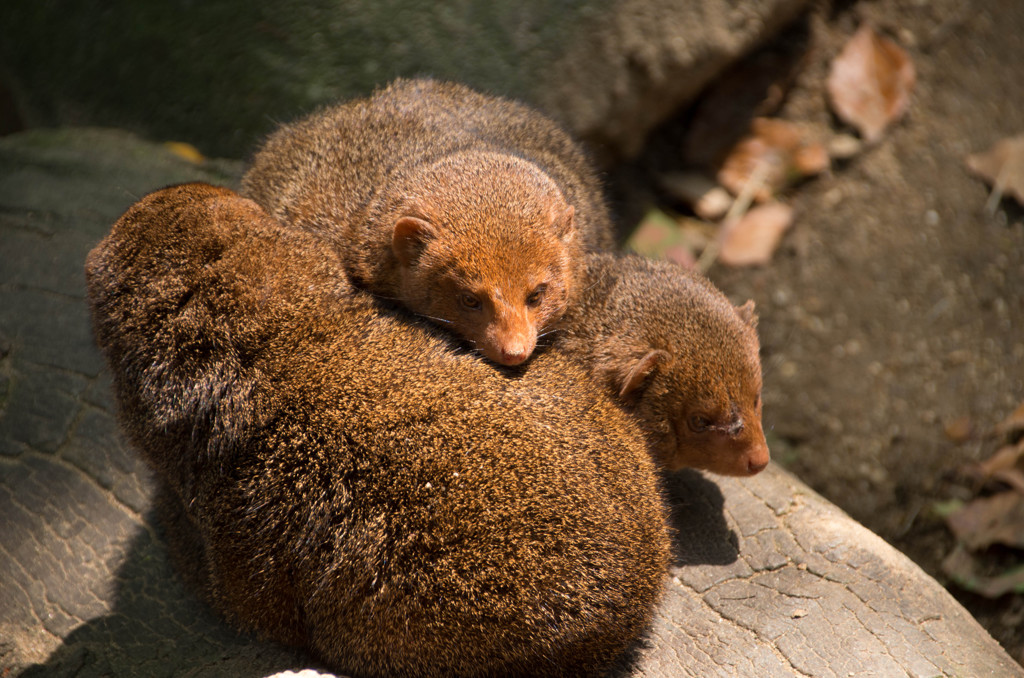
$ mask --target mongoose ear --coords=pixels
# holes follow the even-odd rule
[[[553,221],[553,226],[560,240],[566,243],[570,242],[575,238],[577,229],[575,222],[575,210],[572,205],[568,205],[560,214],[556,212]]]
[[[749,326],[753,329],[757,329],[758,319],[755,309],[755,304],[753,300],[749,300],[741,306],[736,307],[736,310],[741,319]]]
[[[625,367],[621,375],[619,397],[623,398],[642,387],[657,368],[659,364],[668,360],[670,356],[665,350],[651,350],[643,356]]]
[[[403,216],[396,221],[393,232],[392,245],[393,252],[402,266],[409,266],[416,260],[427,241],[435,236],[436,232],[429,222],[417,217],[409,216]]]

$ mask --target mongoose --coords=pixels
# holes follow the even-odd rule
[[[560,350],[577,358],[596,382],[639,421],[660,464],[669,471],[690,466],[726,475],[753,475],[769,464],[769,452],[762,426],[762,377],[753,301],[736,308],[708,279],[667,262],[656,262],[639,257],[593,254],[587,257],[586,286],[576,305],[565,317],[566,330],[559,340]]]
[[[86,273],[95,334],[111,368],[122,424],[162,485],[160,506],[177,537],[171,540],[211,602],[231,623],[280,642],[309,648],[336,669],[354,676],[568,676],[600,674],[642,635],[664,583],[670,544],[655,468],[635,421],[599,390],[576,363],[556,350],[544,351],[515,375],[494,369],[434,325],[351,286],[341,269],[339,253],[320,238],[277,223],[251,201],[207,184],[187,184],[152,193],[131,207],[87,258]]]
[[[356,285],[383,297],[391,298],[459,335],[493,361],[503,365],[519,365],[533,353],[538,336],[553,328],[579,291],[578,274],[582,251],[613,246],[611,223],[597,175],[578,146],[550,119],[520,103],[479,93],[459,84],[422,80],[398,80],[372,96],[328,108],[276,131],[256,154],[241,189],[280,221],[324,236],[341,252],[347,271]]]

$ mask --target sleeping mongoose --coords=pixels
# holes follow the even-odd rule
[[[637,424],[570,359],[556,350],[543,351],[524,369],[496,369],[432,324],[350,286],[337,252],[321,238],[275,222],[253,202],[224,189],[192,183],[151,193],[130,208],[89,256],[86,270],[95,334],[111,368],[122,424],[130,440],[155,472],[173,550],[207,599],[231,624],[279,642],[308,648],[338,671],[363,676],[569,676],[601,674],[638,640],[651,618],[668,569],[669,539],[656,470]]]
[[[479,93],[461,85],[422,79],[396,81],[371,96],[321,110],[272,134],[255,156],[241,190],[282,223],[320,234],[340,252],[347,271],[356,286],[399,303],[457,334],[495,363],[514,366],[530,358],[539,337],[553,328],[580,291],[578,279],[583,252],[612,246],[611,223],[597,175],[581,149],[548,117],[518,102]]]

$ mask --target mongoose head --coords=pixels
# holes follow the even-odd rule
[[[762,377],[753,301],[736,308],[708,280],[670,265],[645,262],[623,278],[613,292],[611,316],[615,317],[616,334],[595,348],[593,371],[640,421],[649,435],[652,451],[668,471],[691,466],[724,475],[743,476],[756,474],[768,465],[770,457],[761,422]]]
[[[418,172],[412,189],[393,214],[392,250],[397,261],[402,301],[413,311],[443,324],[481,351],[488,359],[503,365],[518,365],[530,357],[540,336],[561,318],[576,290],[580,254],[573,207],[567,203],[553,181],[536,166],[515,156],[486,152],[465,152],[450,155]]]

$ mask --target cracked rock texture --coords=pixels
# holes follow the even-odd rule
[[[118,433],[105,367],[92,344],[84,296],[83,257],[126,207],[149,190],[187,179],[234,185],[241,168],[228,162],[191,165],[161,148],[118,131],[60,130],[26,133],[0,140],[0,676],[321,676],[330,674],[302,654],[259,642],[225,627],[184,590],[169,567],[159,529],[148,510],[152,487],[145,469]],[[664,599],[632,675],[649,677],[902,676],[1024,676],[1024,672],[943,588],[913,563],[788,474],[774,466],[753,479],[722,479],[687,471],[672,476],[667,487],[676,534],[674,565]]]

